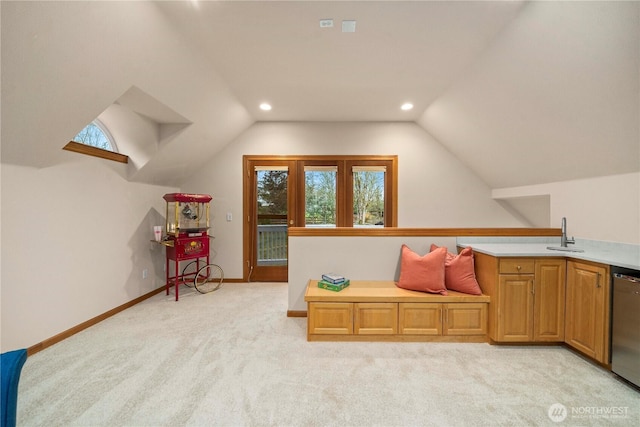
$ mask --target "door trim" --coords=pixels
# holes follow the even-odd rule
[[[294,204],[296,196],[294,183],[296,178],[296,163],[282,156],[244,156],[243,158],[243,270],[243,280],[251,282],[253,269],[257,266],[252,265],[252,260],[254,256],[255,229],[253,215],[253,203],[257,196],[253,176],[254,171],[256,166],[288,166],[287,205],[288,214],[287,223],[288,228],[295,225],[295,217]],[[288,277],[288,255],[287,258],[287,273],[283,278],[281,274],[277,274],[272,277],[263,278],[259,281],[287,281]]]

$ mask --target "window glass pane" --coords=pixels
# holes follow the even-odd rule
[[[287,265],[287,214],[288,210],[287,199],[287,188],[288,170],[275,168],[269,169],[256,169],[257,179],[257,266],[268,266]]]
[[[361,227],[384,227],[384,194],[385,172],[384,168],[375,168],[353,167],[353,225]]]
[[[305,227],[336,227],[336,183],[337,167],[333,166],[324,167],[322,166],[305,166]]]
[[[116,151],[110,140],[103,130],[94,123],[91,123],[82,130],[74,139],[74,141],[80,143],[102,149],[110,151]]]

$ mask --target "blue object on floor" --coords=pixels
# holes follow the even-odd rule
[[[1,415],[1,427],[14,427],[16,424],[17,400],[18,394],[18,384],[22,368],[27,358],[27,353],[26,349],[21,349],[0,354],[1,376],[0,375],[1,385],[1,399],[0,403]]]

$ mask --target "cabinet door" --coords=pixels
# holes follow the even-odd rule
[[[353,333],[353,303],[340,303],[310,302],[308,309],[308,334],[313,335],[349,335]]]
[[[444,305],[444,310],[443,335],[487,335],[487,304],[483,303],[449,303]]]
[[[532,301],[533,289],[533,275],[510,275],[500,274],[499,279],[498,304],[497,341],[503,341],[518,342],[531,341],[533,333],[532,326],[533,320]]]
[[[538,259],[535,265],[534,304],[533,339],[536,341],[559,342],[564,342],[565,295],[565,283],[566,261],[559,259]]]
[[[393,335],[397,334],[398,326],[398,303],[354,303],[355,314],[354,327],[354,334],[361,335]]]
[[[438,303],[399,303],[399,333],[406,335],[442,335],[442,304]]]
[[[566,297],[565,342],[586,355],[602,363],[608,363],[608,334],[609,324],[608,320],[609,286],[608,267],[572,261],[568,261],[567,266],[567,293]]]

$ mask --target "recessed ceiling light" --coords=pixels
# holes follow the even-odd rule
[[[412,109],[414,107],[412,103],[404,103],[403,105],[402,103],[401,109],[404,111],[408,111]]]
[[[266,103],[263,103],[261,104],[260,104],[259,108],[264,111],[269,111],[273,108],[272,107],[270,104]]]

